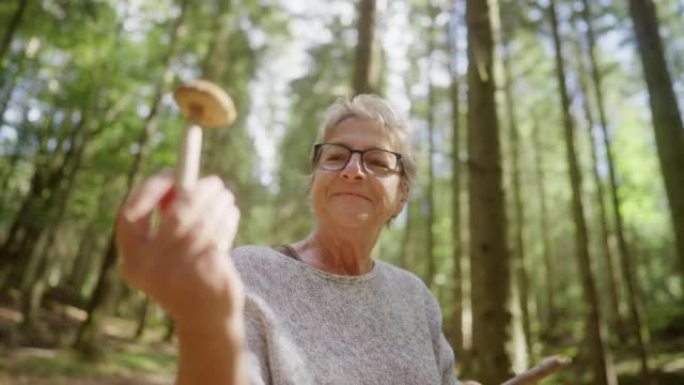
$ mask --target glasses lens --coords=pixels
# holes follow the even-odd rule
[[[387,151],[378,149],[374,149],[363,151],[353,151],[341,145],[333,144],[322,144],[319,148],[318,161],[317,166],[323,169],[331,171],[337,171],[343,169],[347,164],[353,152],[357,152],[362,153],[363,165],[367,172],[378,175],[387,174],[398,170],[399,157],[394,153]]]
[[[346,164],[350,156],[351,152],[344,147],[332,144],[325,144],[320,147],[320,152],[319,159],[318,163],[321,168],[329,170],[338,170],[343,168]]]
[[[390,152],[382,150],[371,150],[364,153],[364,164],[367,170],[373,173],[378,174],[388,173],[392,171],[396,170],[398,161],[396,155]]]

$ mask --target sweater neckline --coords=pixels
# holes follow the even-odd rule
[[[377,275],[379,262],[373,259],[373,267],[369,272],[358,275],[346,275],[331,273],[312,266],[303,261],[296,251],[289,245],[283,245],[274,249],[279,255],[286,257],[288,262],[305,269],[310,272],[321,278],[339,283],[354,284],[369,281]],[[283,249],[288,250],[285,253]]]

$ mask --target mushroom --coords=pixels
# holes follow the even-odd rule
[[[202,128],[218,128],[228,126],[234,122],[237,115],[234,105],[229,95],[219,87],[205,80],[197,80],[178,87],[174,92],[175,100],[186,120],[186,124],[181,145],[176,173],[176,180],[178,188],[187,191],[193,188],[198,178],[200,165],[202,138]]]

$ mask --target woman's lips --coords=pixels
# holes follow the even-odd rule
[[[367,200],[371,200],[370,199],[363,195],[359,193],[351,192],[338,192],[340,193],[335,193],[334,196],[348,196],[355,197]]]

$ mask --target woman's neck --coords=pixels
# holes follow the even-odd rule
[[[374,265],[371,253],[377,239],[377,234],[360,233],[351,235],[348,233],[344,234],[340,232],[326,231],[318,227],[308,237],[292,245],[304,263],[330,273],[344,275],[360,275],[370,272]]]

